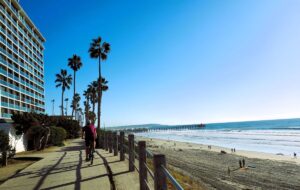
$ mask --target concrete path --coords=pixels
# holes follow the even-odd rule
[[[48,153],[29,155],[25,155],[27,156],[42,157],[43,159],[31,165],[20,172],[12,178],[8,180],[0,186],[0,190],[43,190],[53,189],[76,190],[85,190],[93,189],[110,190],[116,189],[125,190],[127,189],[132,190],[139,189],[139,180],[137,172],[128,172],[128,161],[119,161],[119,157],[113,156],[114,155],[103,150],[96,150],[94,161],[93,165],[85,161],[85,153],[82,139],[76,139],[67,146],[60,148],[54,152]]]

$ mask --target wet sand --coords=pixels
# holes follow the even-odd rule
[[[296,159],[286,156],[238,150],[234,153],[229,149],[213,146],[212,145],[210,150],[207,145],[202,145],[190,143],[153,139],[138,137],[139,140],[143,139],[147,141],[147,148],[151,150],[155,153],[162,153],[166,155],[168,164],[199,182],[207,189],[218,189],[222,190],[241,189],[300,189],[300,158]],[[245,168],[239,168],[239,160],[241,160],[245,158]],[[224,150],[227,154],[221,154],[220,150]]]

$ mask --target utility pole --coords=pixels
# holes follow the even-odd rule
[[[53,99],[51,100],[52,104],[52,115],[54,115],[54,105],[55,99]]]

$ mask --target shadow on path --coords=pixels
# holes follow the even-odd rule
[[[79,162],[76,169],[76,179],[75,186],[75,190],[80,190],[80,183],[82,178],[81,174],[82,158],[82,151],[80,151],[79,158]]]
[[[43,190],[51,190],[53,189],[62,187],[71,185],[75,183],[78,183],[76,182],[70,182],[68,183],[67,183],[59,185],[46,188],[40,189]],[[97,175],[99,176],[92,177],[82,180],[79,181],[79,183],[95,179],[105,177],[107,176],[107,174],[103,174],[101,175]]]
[[[102,159],[106,169],[109,179],[110,182],[111,190],[116,190],[116,188],[113,177],[111,169],[105,157],[101,155],[97,150],[96,152],[101,159]]]
[[[36,186],[35,185],[34,190],[39,190],[40,188],[44,182],[46,178],[53,169],[60,164],[60,163],[64,158],[66,156],[67,152],[64,152],[64,153],[61,157],[57,162],[56,164],[49,168],[45,174],[43,176],[38,182]]]

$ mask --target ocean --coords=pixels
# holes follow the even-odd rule
[[[261,152],[276,154],[283,154],[292,156],[295,151],[300,156],[300,119],[284,119],[280,120],[253,121],[245,122],[219,123],[206,124],[205,128],[193,130],[173,130],[153,131],[141,133],[137,133],[136,135],[152,138],[194,143],[219,146],[229,148],[234,148],[237,150],[241,150]]]

